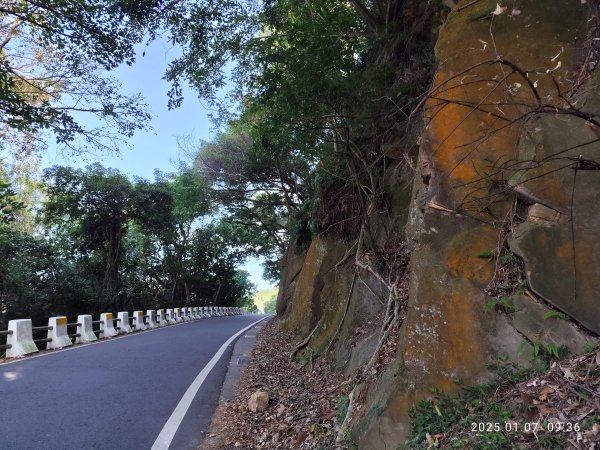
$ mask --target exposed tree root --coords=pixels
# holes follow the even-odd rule
[[[376,348],[368,363],[364,369],[364,373],[368,373],[372,367],[373,367],[377,360],[381,349],[386,342],[392,330],[396,328],[400,321],[400,302],[396,300],[395,296],[393,294],[395,290],[391,289],[386,310],[386,314],[382,328],[380,338]]]
[[[312,337],[318,328],[321,324],[324,316],[321,317],[321,318],[307,337],[297,345],[291,354],[291,358],[294,358],[298,352],[308,345]]]
[[[324,353],[328,353],[331,347],[336,340],[340,333],[344,322],[348,312],[353,291],[357,275],[357,273],[355,270],[353,277],[349,292],[347,298],[344,313],[337,327],[336,332],[330,341]]]

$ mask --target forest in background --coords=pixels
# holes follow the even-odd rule
[[[266,278],[278,279],[280,258],[291,241],[305,249],[315,235],[333,236],[374,252],[373,271],[390,272],[384,249],[378,249],[369,231],[370,217],[391,207],[382,185],[388,165],[389,150],[408,155],[415,144],[422,123],[414,114],[432,80],[434,39],[445,12],[437,2],[394,0],[360,1],[202,1],[55,0],[47,1],[9,1],[0,11],[0,107],[2,158],[0,251],[3,262],[0,272],[0,322],[21,315],[39,320],[53,314],[194,304],[249,305],[253,286],[237,267],[248,255],[264,257]],[[97,165],[82,170],[56,166],[40,173],[39,164],[49,138],[74,155],[91,151],[121,151],[134,132],[149,126],[142,96],[124,96],[109,71],[135,60],[135,44],[163,37],[182,50],[180,56],[171,62],[164,77],[173,84],[167,101],[173,109],[182,102],[182,85],[188,84],[213,108],[220,131],[214,140],[194,148],[194,162],[177,173],[160,175],[153,181],[128,179],[117,171]]]

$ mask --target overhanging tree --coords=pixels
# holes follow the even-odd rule
[[[142,39],[149,25],[156,25],[165,2],[158,0],[131,1],[127,0],[7,0],[0,5],[0,120],[3,124],[0,137],[4,145],[19,147],[25,136],[39,142],[41,132],[48,130],[53,133],[58,143],[76,149],[81,149],[81,145],[116,150],[118,136],[131,136],[134,131],[144,127],[149,116],[139,96],[125,96],[120,93],[118,83],[105,75],[105,71],[113,69],[122,63],[132,64],[134,57],[134,45]],[[95,117],[98,126],[84,127],[81,120],[87,114]]]

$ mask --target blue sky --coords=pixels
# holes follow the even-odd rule
[[[171,85],[162,78],[168,63],[178,55],[178,50],[164,40],[158,40],[148,46],[142,45],[138,46],[138,59],[132,66],[123,65],[110,74],[122,83],[123,93],[129,94],[142,93],[153,117],[151,123],[153,130],[146,132],[138,132],[129,140],[130,148],[124,148],[119,155],[88,155],[82,156],[64,155],[52,145],[43,161],[43,166],[62,165],[81,167],[98,161],[106,167],[112,167],[131,177],[135,176],[153,179],[155,169],[168,173],[176,170],[179,161],[187,158],[178,145],[178,139],[182,138],[192,143],[211,139],[216,133],[208,116],[210,111],[198,98],[195,92],[190,89],[184,89],[184,100],[181,107],[173,110],[167,109],[168,91]],[[257,260],[253,260],[241,267],[250,273],[251,280],[262,290],[272,286],[262,279],[262,268]]]

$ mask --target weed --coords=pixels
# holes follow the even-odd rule
[[[557,346],[555,343],[550,343],[543,345],[538,341],[533,341],[532,344],[533,348],[532,353],[532,358],[535,359],[541,358],[541,362],[546,363],[547,366],[552,360],[561,359],[567,355],[569,351],[567,347],[564,345]]]
[[[491,259],[495,257],[496,256],[496,252],[494,251],[483,251],[478,254],[478,257],[483,258]]]
[[[568,351],[567,347],[563,345],[559,346],[553,343],[549,343],[545,346],[545,350],[547,354],[547,355],[554,359],[559,359],[565,356],[568,352]]]
[[[338,424],[342,424],[347,414],[349,405],[349,399],[348,395],[344,395],[339,397],[336,401],[337,417]]]
[[[492,311],[498,307],[506,312],[511,312],[515,310],[515,308],[509,296],[503,296],[498,299],[494,299],[487,302],[484,308],[486,312]]]
[[[306,365],[312,366],[314,357],[314,353],[312,349],[309,346],[302,354],[300,360],[300,364],[304,367],[308,366]]]
[[[594,349],[598,348],[598,344],[594,342],[589,342],[584,345],[584,347],[586,352],[590,352],[596,350]]]
[[[505,364],[501,365],[487,364],[488,368],[496,373],[496,378],[494,382],[475,386],[464,387],[459,396],[451,396],[441,393],[437,388],[434,398],[423,400],[415,407],[410,410],[411,430],[408,445],[403,448],[420,449],[425,449],[429,447],[428,436],[443,435],[448,448],[468,448],[489,449],[512,448],[511,443],[517,439],[516,434],[502,432],[471,432],[473,423],[505,423],[515,417],[515,413],[494,399],[494,393],[503,388],[514,385],[528,378],[532,373],[534,369],[527,369],[514,364]]]
[[[566,439],[564,435],[558,434],[545,434],[541,436],[540,435],[536,448],[541,449],[546,449],[550,450],[561,449],[567,448],[566,443]]]
[[[600,422],[600,416],[594,415],[586,418],[583,422],[581,426],[581,431],[586,431],[592,428],[594,424]]]
[[[567,319],[567,317],[564,313],[556,311],[550,311],[544,314],[544,320],[551,319],[549,318],[554,318]]]

